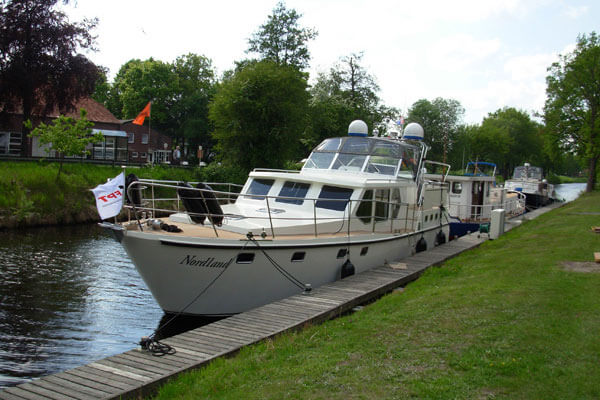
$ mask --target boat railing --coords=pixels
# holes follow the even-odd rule
[[[202,195],[209,194],[221,205],[234,203],[238,197],[242,195],[239,191],[244,186],[227,183],[207,183],[212,189],[203,189],[179,186],[176,181],[139,180],[130,184],[127,189],[128,199],[132,199],[133,191],[137,189],[150,190],[151,198],[143,197],[139,203],[128,202],[125,206],[130,212],[128,216],[128,220],[137,220],[138,226],[142,229],[141,220],[154,218],[180,212],[184,212],[190,216],[205,217],[216,235],[221,228],[213,223],[214,218],[223,217],[232,220],[246,219],[267,220],[272,237],[276,236],[278,230],[283,230],[277,223],[282,220],[293,221],[310,221],[314,235],[345,233],[349,235],[355,231],[402,233],[414,231],[419,226],[425,215],[433,219],[429,214],[438,213],[441,221],[441,209],[424,210],[422,206],[416,206],[405,202],[377,199],[371,199],[301,198],[289,196],[277,196],[254,194],[243,194],[243,196],[263,201],[264,207],[257,206],[255,215],[245,215],[229,213],[220,214],[196,212],[181,209],[182,199],[176,190],[183,189],[197,192]],[[312,203],[312,215],[308,216],[289,216],[274,203],[306,201]],[[331,211],[318,206],[319,202],[333,203],[338,202],[345,203],[342,215],[331,214]],[[360,215],[352,210],[358,209],[358,204],[368,204],[363,208],[371,211]],[[338,228],[322,226],[327,222],[339,222]],[[231,188],[237,191],[215,190],[219,186]],[[164,190],[169,190],[173,194],[165,196]],[[263,208],[265,215],[259,215]]]
[[[491,211],[498,209],[505,209],[505,215],[510,218],[521,215],[526,211],[525,206],[525,195],[519,192],[515,192],[509,191],[509,193],[515,193],[518,195],[501,203],[481,205],[458,204],[450,202],[450,208],[452,212],[452,216],[460,219],[464,222],[472,222],[476,223],[485,222],[489,222],[491,215]]]

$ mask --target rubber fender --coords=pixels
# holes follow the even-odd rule
[[[141,187],[139,184],[133,186],[131,190],[131,198],[129,198],[129,191],[127,190],[132,183],[139,181],[138,177],[135,174],[131,173],[127,175],[125,182],[125,187],[126,203],[132,205],[141,206],[141,200],[142,196]]]
[[[355,268],[354,266],[349,259],[342,265],[341,270],[341,279],[343,279],[349,276],[351,276],[355,274]]]
[[[418,253],[427,250],[427,244],[426,240],[422,237],[417,243],[415,249],[417,254]]]
[[[437,234],[436,237],[436,246],[446,243],[446,236],[443,231],[440,230]]]
[[[177,192],[183,203],[184,207],[188,212],[200,214],[207,214],[207,210],[204,203],[201,191],[189,190],[194,188],[186,182],[178,182],[178,187]],[[205,215],[189,215],[192,221],[200,224],[204,224]]]
[[[221,226],[223,219],[223,211],[212,189],[209,185],[208,185],[201,182],[197,184],[196,188],[204,190],[198,193],[202,196],[209,214],[210,214],[209,219],[214,225]]]

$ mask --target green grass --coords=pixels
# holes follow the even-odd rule
[[[588,178],[586,177],[572,177],[560,175],[558,176],[559,182],[556,182],[561,184],[570,183],[586,183]]]
[[[0,218],[14,217],[22,222],[32,215],[38,215],[37,220],[60,224],[84,219],[97,217],[93,195],[89,190],[122,172],[120,167],[79,163],[64,163],[60,178],[57,182],[58,164],[46,161],[34,162],[17,162],[1,161],[0,166]],[[221,167],[215,164],[205,168],[175,168],[163,166],[138,168],[132,167],[126,169],[126,173],[134,173],[141,178],[150,178],[181,181],[200,181],[233,180],[237,183],[243,183],[246,174],[234,167]]]
[[[408,285],[404,292],[395,292],[355,313],[245,348],[235,357],[217,360],[205,368],[184,375],[161,388],[157,399],[195,399],[199,398],[240,399],[287,398],[334,399],[425,398],[438,399],[572,399],[600,398],[600,274],[569,272],[561,267],[563,261],[591,261],[594,251],[600,251],[600,235],[591,232],[590,225],[600,225],[600,216],[588,214],[600,212],[600,192],[594,192],[525,224],[501,237],[446,262],[442,267],[430,269],[417,281]]]

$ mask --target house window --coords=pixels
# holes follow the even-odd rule
[[[148,140],[149,136],[148,134],[143,134],[142,137],[142,144],[148,144]]]
[[[9,153],[10,133],[5,132],[1,132],[0,135],[0,154],[4,155]]]
[[[140,154],[140,158],[145,158],[147,157],[147,153],[145,152],[141,152]]]
[[[128,142],[129,144],[133,144],[135,141],[135,137],[134,133],[128,133]]]
[[[131,155],[132,153],[131,157],[134,158],[138,158],[138,152],[132,152]]]

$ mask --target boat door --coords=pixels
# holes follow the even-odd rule
[[[477,181],[473,181],[472,185],[471,212],[471,219],[476,220],[480,219],[482,215],[484,194],[485,182]]]

